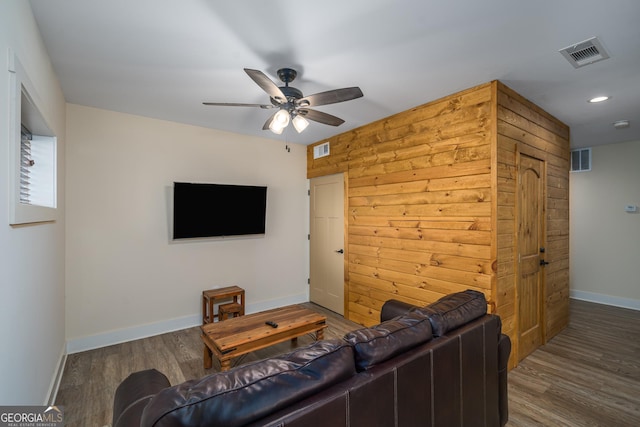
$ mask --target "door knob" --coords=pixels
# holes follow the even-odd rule
[[[549,264],[550,263],[544,260],[545,259],[540,259],[540,266],[544,266]]]
[[[337,253],[343,254],[344,252],[344,250],[343,249],[340,249],[335,251]]]

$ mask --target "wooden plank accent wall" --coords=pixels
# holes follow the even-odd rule
[[[346,172],[347,214],[345,218],[347,268],[345,317],[364,325],[378,324],[382,303],[393,298],[417,304],[430,303],[451,292],[473,289],[483,292],[490,303],[490,309],[501,315],[505,331],[515,340],[517,306],[515,288],[516,199],[517,151],[525,152],[547,161],[549,252],[547,256],[552,263],[547,268],[547,338],[566,326],[568,309],[568,172],[569,147],[567,127],[495,80],[338,135],[318,143],[330,142],[330,156],[313,160],[313,145],[308,147],[307,178]]]
[[[312,145],[308,151],[308,177],[348,171],[348,200],[347,219],[348,294],[345,314],[349,319],[367,325],[378,324],[382,303],[392,298],[419,304],[432,302],[449,293],[471,288],[484,292],[488,300],[493,300],[494,265],[491,253],[492,230],[491,149],[491,118],[492,92],[491,83],[479,86],[330,138],[330,156],[314,160]]]
[[[569,174],[570,148],[568,127],[506,86],[497,82],[497,117],[498,177],[497,188],[499,204],[498,213],[498,254],[497,311],[503,321],[503,331],[512,337],[513,349],[510,363],[513,367],[518,362],[512,357],[518,353],[517,327],[516,250],[517,223],[515,224],[517,164],[518,152],[545,161],[546,177],[544,209],[546,230],[544,259],[551,263],[544,268],[543,290],[544,300],[544,341],[548,341],[568,324],[569,305]]]

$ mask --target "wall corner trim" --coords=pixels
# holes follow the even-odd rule
[[[66,363],[67,356],[66,347],[66,343],[63,343],[60,354],[58,359],[57,368],[52,378],[47,395],[47,400],[42,405],[49,406],[54,405],[64,371]]]

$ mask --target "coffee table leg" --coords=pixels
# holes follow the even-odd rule
[[[324,329],[321,329],[316,332],[316,340],[323,340],[324,338]]]
[[[207,345],[204,345],[203,360],[204,358],[204,369],[210,369],[212,366],[212,352],[208,347]]]
[[[228,358],[228,360],[224,360],[220,362],[221,366],[221,371],[224,372],[229,370],[230,368],[231,362]]]

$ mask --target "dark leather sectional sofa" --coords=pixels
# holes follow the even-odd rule
[[[426,307],[418,307],[392,300],[383,305],[380,325],[351,332],[341,340],[322,340],[284,355],[241,366],[171,387],[166,377],[154,369],[132,374],[119,385],[114,398],[113,427],[134,426],[215,426],[224,427],[247,426],[335,427],[452,426],[504,426],[507,421],[507,363],[511,347],[509,338],[501,333],[500,317],[486,313],[486,303],[483,293],[467,291],[449,295]]]

